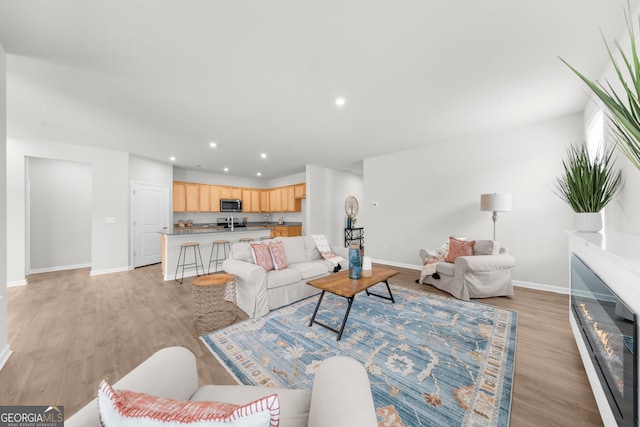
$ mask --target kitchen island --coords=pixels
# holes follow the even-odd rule
[[[171,231],[161,232],[162,254],[161,260],[163,278],[167,281],[175,279],[175,273],[181,244],[189,242],[199,243],[202,260],[206,275],[214,240],[228,240],[231,247],[242,238],[251,238],[258,241],[263,237],[275,237],[275,229],[291,228],[294,234],[301,230],[301,223],[278,224],[265,222],[266,223],[249,223],[244,226],[236,226],[232,230],[219,225],[201,224],[194,224],[193,226],[180,228],[176,227]],[[196,268],[185,269],[185,277],[196,276]],[[186,263],[193,263],[193,251],[188,249],[186,257]]]

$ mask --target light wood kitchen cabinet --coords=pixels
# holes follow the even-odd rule
[[[241,196],[242,204],[242,211],[245,212],[253,212],[253,208],[251,196],[251,190],[247,188],[242,190],[242,198]]]
[[[270,191],[268,190],[262,190],[260,193],[260,208],[261,212],[270,212]]]
[[[174,181],[173,186],[173,212],[220,212],[220,199],[243,199],[243,211],[248,213],[267,212],[298,212],[302,211],[301,199],[306,198],[306,183],[268,189],[245,188]]]
[[[282,197],[281,188],[275,188],[269,190],[269,196],[270,212],[282,212]]]
[[[296,212],[296,201],[294,197],[294,186],[288,186],[286,187],[282,187],[281,191],[282,203],[282,212]],[[300,210],[302,209],[297,209]]]
[[[302,183],[300,184],[296,184],[294,187],[294,198],[297,199],[305,199],[306,197],[306,183]]]
[[[199,212],[211,212],[210,186],[205,184],[199,184]]]
[[[247,188],[243,188],[242,192],[243,212],[252,213],[261,212],[261,199],[260,201],[261,190],[257,189]]]
[[[216,185],[209,185],[210,203],[210,211],[213,212],[220,212],[221,187]]]
[[[224,199],[242,199],[242,188],[238,187],[220,187],[221,189],[221,198]]]
[[[257,189],[252,189],[251,192],[251,198],[252,212],[261,212],[261,207],[260,203],[261,201],[260,199],[261,191]]]
[[[178,212],[184,212],[186,209],[186,192],[185,183],[175,182],[173,184],[173,211]]]
[[[196,184],[186,183],[185,186],[186,203],[185,204],[185,212],[198,212],[200,208],[200,201],[199,203],[200,195],[200,185]]]
[[[271,238],[280,237],[287,237],[302,236],[302,226],[299,225],[295,226],[280,225],[276,225],[271,232]]]

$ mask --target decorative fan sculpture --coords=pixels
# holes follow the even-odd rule
[[[357,200],[356,197],[352,196],[348,196],[346,199],[345,204],[345,211],[346,215],[350,218],[355,218],[358,214],[359,209],[359,205]]]

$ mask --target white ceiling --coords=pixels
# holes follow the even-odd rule
[[[164,161],[175,155],[177,167],[217,173],[228,166],[230,175],[252,177],[260,170],[265,180],[303,171],[306,163],[342,170],[357,168],[362,159],[421,146],[438,141],[502,129],[583,111],[586,100],[585,89],[557,56],[565,58],[589,76],[599,77],[608,59],[600,32],[610,41],[624,34],[626,0],[461,0],[457,1],[359,0],[270,1],[169,0],[0,0],[0,41],[7,53],[8,135],[112,148]],[[346,105],[339,109],[333,102],[338,95],[346,97]],[[220,143],[217,149],[208,148],[209,140]],[[640,0],[630,1],[634,11]]]

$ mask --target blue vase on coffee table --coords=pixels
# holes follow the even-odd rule
[[[351,245],[349,248],[349,278],[354,279],[360,279],[362,270],[362,260],[360,248],[356,245]]]

